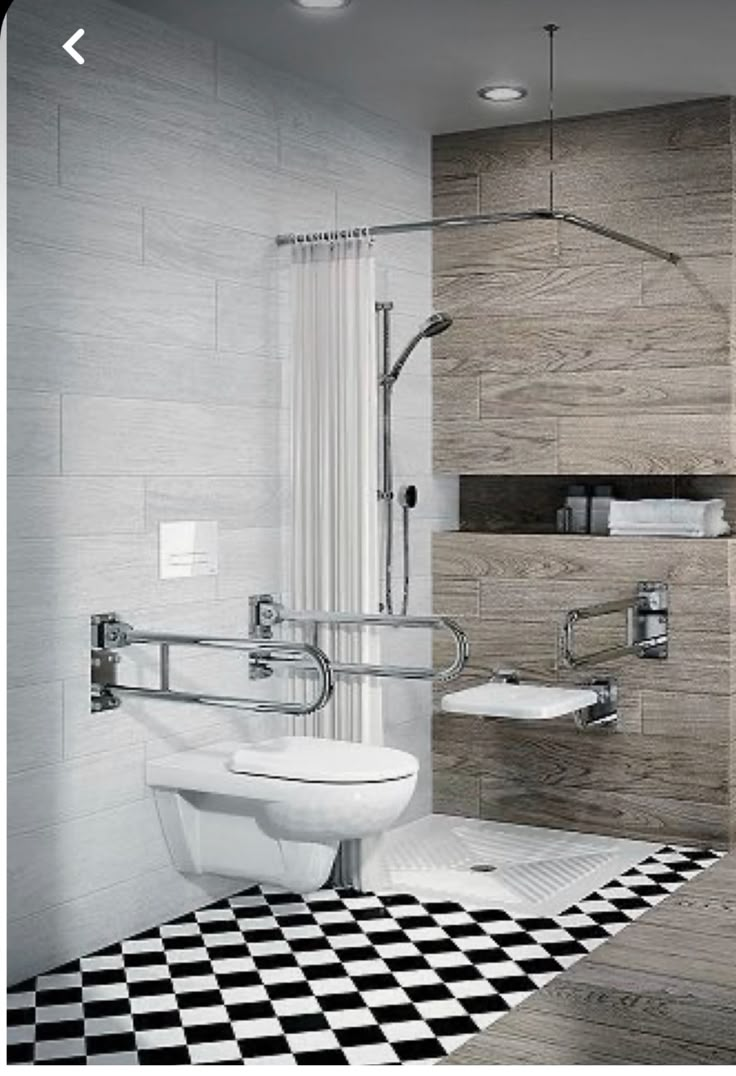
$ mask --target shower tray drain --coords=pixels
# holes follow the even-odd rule
[[[476,873],[490,873],[495,871],[498,869],[496,865],[484,863],[470,865],[470,871]]]

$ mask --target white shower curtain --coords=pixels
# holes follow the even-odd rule
[[[294,243],[292,267],[292,385],[291,428],[292,492],[290,600],[293,609],[375,613],[379,610],[380,576],[378,501],[378,366],[375,331],[375,269],[369,236]],[[338,676],[333,700],[318,714],[295,720],[295,731],[318,736],[378,744],[383,740],[381,689],[376,679]],[[341,627],[321,630],[320,643],[335,662],[380,663],[379,643],[374,631]]]

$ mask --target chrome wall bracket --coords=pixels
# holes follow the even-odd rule
[[[618,706],[618,686],[615,680],[609,679],[595,679],[590,682],[581,685],[589,688],[595,692],[598,697],[598,701],[590,707],[576,713],[574,718],[575,726],[582,731],[588,731],[605,728],[611,730],[617,728],[619,723]]]
[[[569,668],[605,663],[629,656],[651,659],[666,659],[668,655],[669,627],[669,596],[667,584],[660,582],[639,582],[634,598],[628,598],[595,604],[570,610],[566,613],[560,634],[560,654],[562,664]],[[624,644],[581,654],[576,650],[576,626],[582,621],[611,615],[624,612],[626,619],[626,637]]]

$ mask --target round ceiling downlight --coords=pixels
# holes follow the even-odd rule
[[[313,11],[332,11],[347,7],[352,0],[291,0],[295,5],[303,9]]]
[[[523,87],[518,86],[488,85],[478,89],[477,94],[483,99],[495,103],[500,103],[513,102],[522,99],[527,96],[527,90]]]

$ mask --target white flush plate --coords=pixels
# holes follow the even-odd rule
[[[218,521],[177,521],[159,524],[159,575],[161,579],[216,575],[218,571]]]

